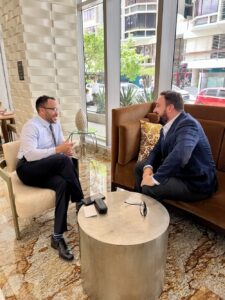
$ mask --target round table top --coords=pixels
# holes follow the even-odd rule
[[[86,218],[84,214],[84,207],[81,208],[78,214],[78,222],[80,227],[88,236],[104,243],[115,245],[135,245],[149,242],[161,236],[167,229],[169,225],[169,215],[165,207],[159,202],[147,196],[137,193],[125,191],[119,191],[117,192],[110,192],[106,194],[106,203],[108,207],[107,214],[94,216],[95,217]],[[148,210],[147,216],[143,217],[140,213],[140,205],[131,205],[124,203],[125,201],[131,203],[140,203],[145,200]]]

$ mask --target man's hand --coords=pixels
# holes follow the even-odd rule
[[[63,153],[68,156],[72,156],[73,154],[74,143],[66,141],[65,142],[61,144],[56,147],[56,153]]]
[[[148,167],[144,169],[143,174],[143,180],[144,178],[144,177],[148,176],[148,177],[152,175],[153,175],[153,171],[152,168]]]
[[[154,186],[155,184],[152,178],[152,176],[143,176],[143,179],[141,183],[141,186],[147,185],[148,186]]]

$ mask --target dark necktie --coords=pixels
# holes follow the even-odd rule
[[[161,150],[162,156],[164,156],[164,152],[165,148],[164,150],[165,142],[165,138],[163,128],[161,128]]]
[[[56,145],[56,140],[53,129],[52,124],[49,125],[49,126],[52,136],[54,143],[55,147]]]

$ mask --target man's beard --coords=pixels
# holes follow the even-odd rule
[[[165,125],[168,121],[168,117],[166,111],[165,109],[163,113],[161,117],[160,115],[160,124]]]

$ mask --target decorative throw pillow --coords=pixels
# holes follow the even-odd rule
[[[160,124],[156,124],[140,120],[141,126],[141,137],[140,148],[139,152],[138,161],[140,161],[146,159],[150,153],[150,152],[154,147],[158,140],[160,135],[160,130],[162,127],[162,125]]]

